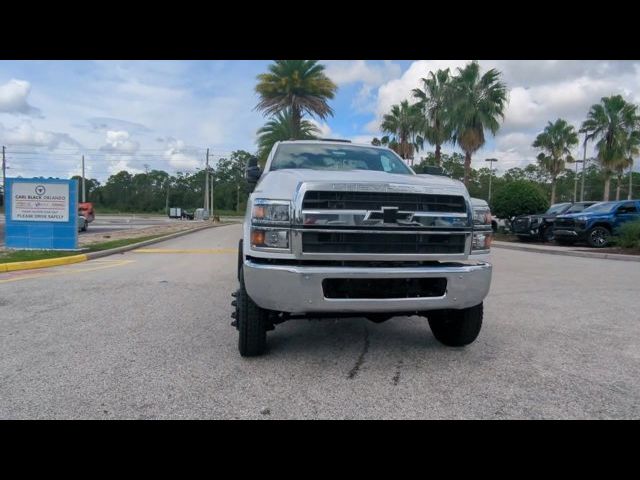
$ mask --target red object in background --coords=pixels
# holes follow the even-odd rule
[[[93,204],[90,202],[79,202],[79,214],[85,217],[89,223],[93,221],[95,218],[95,214]]]

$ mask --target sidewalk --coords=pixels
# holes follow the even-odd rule
[[[547,245],[525,244],[515,242],[493,241],[491,247],[531,252],[580,257],[630,261],[640,262],[640,255],[617,254],[611,253],[600,252],[596,249],[591,249],[587,247],[569,247],[554,245]]]

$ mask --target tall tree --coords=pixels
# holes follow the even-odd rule
[[[631,131],[637,128],[640,119],[637,113],[637,106],[625,101],[621,95],[600,98],[601,103],[592,105],[585,120],[582,125],[581,132],[587,132],[586,140],[596,140],[597,158],[605,173],[604,190],[603,200],[608,201],[610,193],[610,181],[612,173],[627,162],[626,141]]]
[[[441,145],[451,140],[452,133],[450,123],[448,116],[450,82],[451,78],[449,72],[449,68],[445,70],[439,70],[435,73],[430,71],[428,78],[422,78],[423,89],[417,88],[413,90],[413,95],[418,101],[417,105],[425,117],[425,121],[423,134],[426,141],[435,146],[435,164],[440,167],[441,161]]]
[[[500,122],[503,118],[508,101],[508,91],[506,85],[500,80],[501,74],[498,70],[492,69],[481,75],[479,64],[475,61],[462,68],[458,68],[458,74],[452,78],[450,93],[450,118],[453,131],[453,139],[465,153],[465,170],[464,183],[468,186],[472,155],[485,144],[485,129],[495,136],[500,127]]]
[[[392,106],[390,113],[384,115],[381,127],[382,131],[391,135],[388,141],[389,147],[393,149],[404,159],[413,159],[414,152],[422,147],[423,140],[419,133],[422,132],[424,121],[421,114],[420,108],[416,105],[410,105],[406,99],[400,103]]]
[[[279,112],[261,128],[258,131],[257,146],[258,144],[258,158],[263,166],[274,144],[279,141],[283,141],[295,139],[311,139],[316,138],[320,131],[316,125],[309,121],[305,120],[301,121],[297,134],[293,130],[291,109],[287,109]]]
[[[269,72],[258,75],[258,83],[254,89],[259,96],[259,101],[256,108],[267,115],[272,115],[289,109],[291,113],[291,130],[296,140],[301,135],[302,117],[305,112],[323,120],[334,113],[327,101],[334,98],[338,86],[324,74],[325,67],[314,60],[277,60],[268,67]]]
[[[542,133],[538,135],[532,145],[532,146],[543,151],[537,157],[539,163],[549,174],[551,178],[551,204],[555,204],[556,194],[556,184],[557,176],[564,171],[566,161],[572,162],[571,148],[578,145],[578,136],[573,126],[568,124],[564,119],[558,119],[554,122],[549,122]]]

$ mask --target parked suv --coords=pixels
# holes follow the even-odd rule
[[[365,317],[378,324],[395,316],[414,315],[426,316],[435,338],[448,346],[464,346],[474,341],[482,328],[483,301],[489,291],[492,269],[491,264],[478,258],[489,253],[492,234],[488,207],[480,204],[476,213],[467,190],[461,182],[437,175],[418,176],[390,149],[368,145],[354,145],[349,142],[312,140],[275,143],[262,172],[255,157],[248,161],[246,178],[255,188],[248,200],[242,239],[239,244],[238,271],[239,288],[234,294],[233,326],[238,329],[240,354],[246,356],[260,355],[266,349],[266,332],[285,320],[305,318]]]
[[[640,200],[601,202],[586,209],[582,212],[557,216],[554,223],[554,234],[557,242],[563,244],[572,244],[578,241],[586,241],[591,247],[600,248],[605,247],[610,244],[610,239],[620,225],[629,221],[640,220]]]
[[[547,242],[554,241],[553,223],[557,215],[575,213],[579,213],[598,202],[592,202],[560,203],[552,205],[544,214],[528,215],[524,215],[516,217],[511,225],[512,232],[518,236],[520,240],[537,239]]]

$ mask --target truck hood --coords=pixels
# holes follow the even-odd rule
[[[255,189],[253,196],[276,199],[292,199],[302,183],[309,182],[336,184],[368,184],[375,183],[405,186],[428,187],[431,193],[444,194],[458,194],[468,197],[467,190],[461,182],[446,177],[433,175],[407,175],[365,170],[337,171],[302,169],[283,169],[269,172],[263,175]]]

